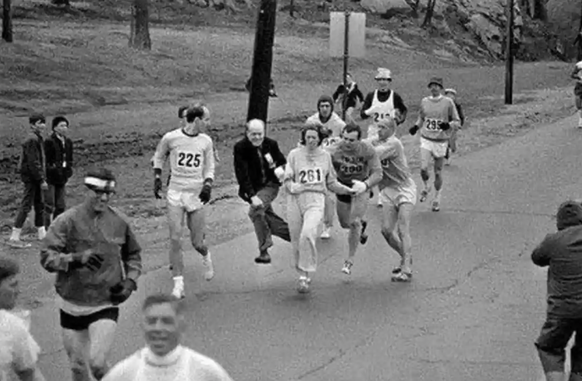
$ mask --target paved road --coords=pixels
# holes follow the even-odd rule
[[[310,296],[299,296],[295,290],[295,273],[291,270],[288,247],[278,240],[274,265],[258,268],[253,262],[255,239],[252,234],[212,247],[218,276],[209,284],[201,280],[200,259],[191,255],[186,280],[190,293],[187,298],[192,318],[185,342],[221,362],[236,380],[258,381],[385,380],[445,381],[538,380],[542,374],[533,345],[544,316],[545,272],[531,264],[529,257],[532,248],[547,232],[556,229],[552,216],[560,202],[569,197],[579,197],[582,184],[577,173],[582,132],[572,128],[576,121],[570,118],[560,123],[542,128],[527,135],[458,159],[447,171],[442,211],[434,214],[424,204],[417,207],[412,224],[416,278],[412,284],[391,284],[388,273],[398,259],[382,240],[378,230],[379,211],[372,206],[370,239],[358,258],[350,278],[340,272],[346,245],[343,232],[335,229],[331,241],[321,243],[321,265]],[[171,288],[170,272],[161,268],[142,277],[139,293],[124,306],[112,358],[120,360],[143,344],[138,323],[139,303],[145,293]],[[58,331],[55,307],[49,301],[33,313],[33,333],[45,351],[41,365],[49,380],[70,380]]]

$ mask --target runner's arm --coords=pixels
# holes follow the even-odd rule
[[[153,161],[154,174],[161,177],[163,166],[169,154],[170,150],[169,144],[168,140],[167,135],[164,135],[158,145],[154,154]]]
[[[353,91],[355,96],[358,98],[360,102],[363,102],[364,100],[364,96],[362,92],[360,90],[357,84],[356,84]]]
[[[402,123],[406,120],[407,112],[408,111],[401,96],[398,93],[394,92],[394,105],[395,109],[399,111],[400,115],[400,117],[396,120],[398,124]]]
[[[378,154],[374,148],[370,147],[372,154],[368,162],[369,167],[371,172],[368,178],[364,182],[367,186],[369,190],[376,185],[382,180],[383,174]]]
[[[302,185],[296,181],[295,174],[295,166],[296,162],[295,157],[297,151],[293,150],[289,154],[287,160],[286,167],[285,165],[284,185],[287,190],[290,194],[296,194],[300,192],[302,188]]]
[[[338,99],[341,94],[342,94],[344,87],[341,83],[336,89],[337,90],[333,93],[332,98],[334,102],[337,102]]]
[[[13,360],[12,367],[17,376],[20,381],[44,381],[45,379],[43,375],[38,368],[38,356],[40,352],[40,348],[30,333],[23,328],[13,330],[14,338],[13,345]]]
[[[129,224],[127,224],[126,227],[125,242],[122,247],[121,252],[122,259],[126,275],[126,278],[131,279],[137,284],[137,280],[140,276],[142,272],[142,263],[141,252],[142,250]]]
[[[213,141],[210,138],[204,152],[205,157],[204,158],[204,166],[203,173],[204,181],[213,181],[215,176],[215,161]]]
[[[68,239],[70,229],[69,227],[70,221],[67,215],[62,215],[54,220],[41,244],[40,258],[40,262],[43,268],[49,272],[68,271],[69,265],[72,261],[72,254],[64,253]]]
[[[370,115],[369,116],[366,112],[371,108],[374,95],[374,92],[369,92],[371,93],[368,93],[364,100],[360,113],[361,118],[364,119],[368,119]]]
[[[449,122],[453,128],[459,128],[461,124],[459,115],[457,109],[457,108],[452,100],[450,101],[451,105],[449,108],[449,118],[450,122]]]
[[[326,180],[326,185],[329,190],[337,194],[344,195],[352,193],[352,189],[340,183],[337,178],[337,174],[334,168],[332,160],[330,155],[328,155],[328,165],[329,171]]]
[[[545,238],[533,251],[531,257],[534,264],[541,267],[549,266],[551,259],[552,253],[555,248],[555,245],[553,241],[553,234],[548,234]]]

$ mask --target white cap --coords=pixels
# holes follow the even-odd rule
[[[580,61],[576,63],[576,68],[580,70],[582,70],[582,61]]]
[[[378,79],[392,79],[391,76],[391,72],[389,69],[383,68],[378,68],[377,71],[377,73],[375,77],[376,81]]]
[[[455,95],[457,94],[456,90],[452,88],[448,88],[444,90],[445,94],[447,93],[451,93]]]

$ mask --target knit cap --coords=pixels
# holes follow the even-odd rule
[[[557,223],[557,229],[562,230],[573,226],[582,225],[582,206],[579,202],[571,201],[567,201],[562,203],[558,209],[557,216],[556,215]]]

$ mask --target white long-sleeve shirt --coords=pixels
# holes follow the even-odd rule
[[[0,310],[0,381],[5,381],[10,380],[8,376],[12,370],[18,372],[37,368],[36,366],[40,352],[40,348],[29,332],[27,324],[24,320],[12,313],[5,310]]]
[[[215,361],[186,347],[178,346],[175,350],[163,357],[155,356],[148,347],[144,348],[114,366],[101,381],[233,381],[226,371]]]

